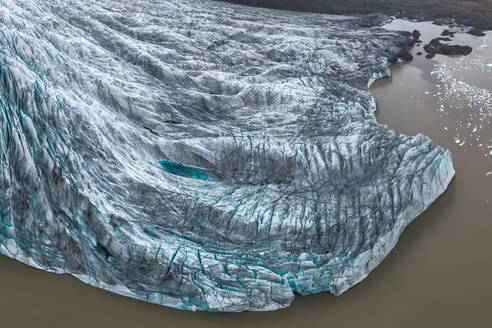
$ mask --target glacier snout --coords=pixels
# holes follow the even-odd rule
[[[80,1],[70,7],[60,0],[23,2],[7,0],[0,3],[0,172],[0,253],[48,271],[71,274],[89,284],[127,296],[180,309],[219,311],[271,310],[290,305],[295,293],[308,294],[328,291],[338,295],[364,278],[391,251],[403,229],[444,191],[454,175],[451,154],[423,135],[403,136],[374,120],[375,102],[367,87],[372,78],[389,75],[389,64],[407,50],[409,35],[377,28],[383,17],[353,17],[292,13],[193,0],[129,1]]]

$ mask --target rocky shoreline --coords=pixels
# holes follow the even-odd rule
[[[228,2],[259,7],[307,12],[311,12],[335,14],[357,14],[380,13],[401,18],[415,19],[420,20],[432,20],[437,24],[450,24],[454,22],[458,24],[473,27],[469,33],[473,35],[483,35],[483,30],[492,30],[492,0],[479,0],[475,1],[451,0],[444,2],[438,2],[431,0],[418,0],[410,2],[401,0],[395,0],[390,2],[386,0],[373,0],[369,1],[361,0],[307,0],[303,1],[293,0],[224,0]]]
[[[450,42],[454,36],[455,32],[451,32],[447,29],[442,32],[441,37],[434,38],[427,44],[425,44],[423,48],[426,53],[426,58],[431,59],[437,54],[452,56],[453,55],[469,55],[472,51],[472,47],[465,45],[449,44],[440,42]],[[420,40],[421,32],[417,30],[413,30],[412,32],[404,32],[407,37],[408,43],[408,47],[415,45],[419,46],[424,41]],[[402,50],[401,52],[388,59],[393,64],[399,60],[406,61],[412,60],[412,56],[407,48]],[[420,52],[415,53],[419,56],[424,53]]]
[[[461,33],[466,33],[476,36],[485,36],[484,30],[492,29],[492,0],[484,0],[471,3],[458,0],[454,0],[444,3],[435,3],[429,0],[419,0],[410,4],[397,0],[391,3],[381,0],[372,0],[369,7],[367,1],[357,0],[338,1],[316,0],[307,0],[302,2],[287,0],[225,0],[223,1],[246,5],[277,9],[334,14],[380,14],[391,15],[400,18],[423,20],[432,20],[435,25],[449,25],[450,29],[444,30],[441,36],[432,40],[423,47],[426,53],[425,57],[431,60],[436,54],[447,55],[467,55],[472,52],[472,48],[466,45],[448,44],[442,42],[450,42],[459,29]],[[409,37],[410,43],[419,45],[422,43],[419,31],[415,30]],[[410,53],[397,56],[402,60],[412,60]],[[420,57],[423,53],[417,52]]]
[[[469,55],[472,51],[472,47],[465,45],[449,44],[441,42],[451,42],[455,35],[456,31],[452,31],[445,29],[441,34],[441,36],[433,39],[427,44],[423,48],[426,53],[426,58],[431,59],[437,54],[452,56],[453,55]],[[411,35],[410,41],[414,44],[420,45],[423,42],[420,39],[421,34],[419,30],[414,30]],[[472,29],[467,33],[478,36],[481,36],[476,29]],[[422,52],[417,52],[418,57],[423,54]],[[469,32],[473,30],[473,34]]]

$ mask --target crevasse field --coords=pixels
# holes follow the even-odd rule
[[[444,191],[454,174],[450,153],[423,136],[402,136],[375,121],[376,104],[367,87],[374,79],[390,75],[389,66],[407,51],[409,35],[379,28],[384,16],[347,17],[284,12],[196,0],[121,1],[3,0],[0,9],[0,252],[37,268],[58,273],[69,273],[89,284],[127,296],[180,309],[219,311],[272,310],[290,305],[295,295],[329,291],[337,296],[367,276],[393,248],[404,228]]]

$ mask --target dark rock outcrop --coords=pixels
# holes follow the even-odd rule
[[[471,30],[466,33],[476,36],[485,36],[485,34],[482,30],[474,28],[471,29]]]
[[[441,36],[447,36],[454,37],[455,35],[455,33],[450,31],[447,29],[445,29],[441,34]]]
[[[440,42],[439,37],[430,41],[430,43],[424,46],[424,50],[429,54],[433,54],[454,55],[467,55],[472,52],[472,48],[469,46],[454,45],[444,44]],[[428,58],[430,57],[425,56]]]

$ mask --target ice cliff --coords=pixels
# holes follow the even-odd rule
[[[365,277],[393,248],[404,228],[443,192],[454,175],[450,154],[424,136],[403,136],[374,120],[375,102],[367,87],[376,78],[389,75],[389,63],[406,53],[409,35],[377,28],[382,16],[350,17],[283,12],[196,0],[121,1],[3,0],[0,7],[0,252],[37,268],[58,273],[70,273],[86,283],[127,296],[180,309],[219,311],[272,310],[290,305],[295,294],[309,294],[327,291],[339,295]]]

